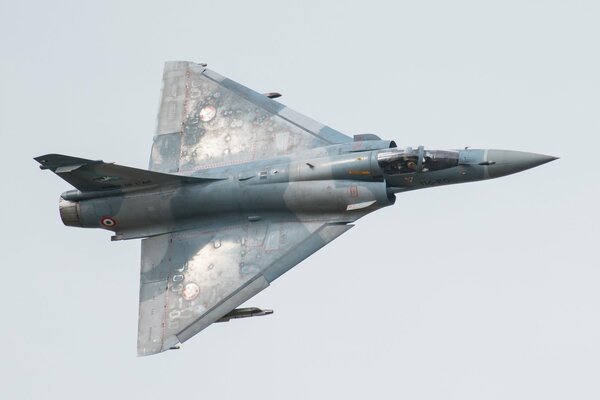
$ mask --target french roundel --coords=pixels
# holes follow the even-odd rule
[[[111,228],[117,225],[116,221],[112,218],[110,217],[102,217],[100,220],[100,224],[105,227],[110,228]]]

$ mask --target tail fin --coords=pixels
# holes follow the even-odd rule
[[[206,182],[216,180],[211,179],[174,175],[127,167],[105,162],[98,160],[91,160],[57,154],[49,154],[33,158],[40,163],[40,168],[50,170],[82,192],[112,190],[132,190],[153,185],[176,185]]]

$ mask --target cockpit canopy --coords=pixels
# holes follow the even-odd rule
[[[421,146],[416,149],[409,147],[404,149],[394,148],[388,149],[381,152],[377,155],[377,160],[379,165],[383,170],[385,174],[392,175],[420,172],[434,171],[453,167],[458,165],[459,151],[430,150],[426,150]]]

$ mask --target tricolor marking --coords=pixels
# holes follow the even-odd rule
[[[100,219],[100,224],[105,227],[110,228],[112,228],[116,226],[117,224],[116,220],[111,217],[109,217],[105,216]]]

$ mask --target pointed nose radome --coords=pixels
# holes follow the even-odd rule
[[[515,173],[541,165],[557,159],[557,157],[533,153],[507,150],[488,150],[487,157],[489,178],[494,178]]]

